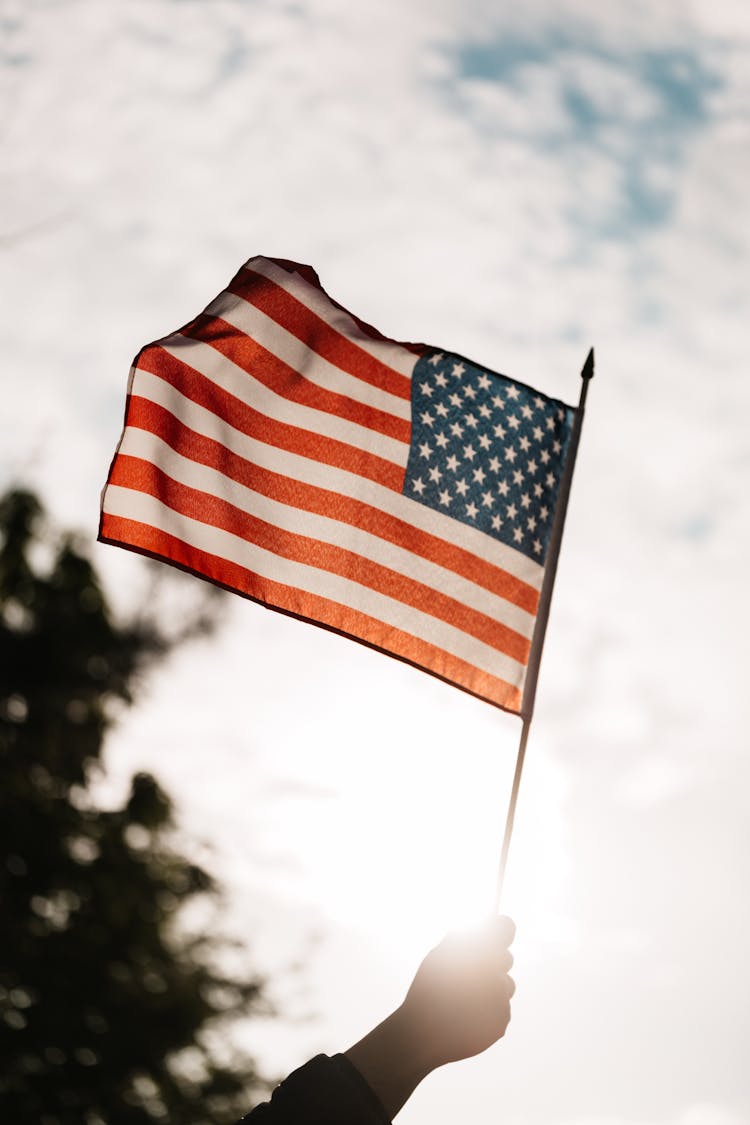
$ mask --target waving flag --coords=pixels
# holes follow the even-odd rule
[[[563,477],[573,454],[575,409],[448,351],[388,340],[330,299],[309,267],[257,256],[249,261],[220,295],[191,324],[140,351],[131,372],[124,431],[102,497],[100,539],[163,559],[273,608],[335,630],[396,656],[511,712],[528,714],[531,648],[543,627],[540,600],[553,530],[561,521]]]

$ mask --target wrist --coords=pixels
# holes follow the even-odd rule
[[[434,1068],[434,1064],[426,1057],[424,1038],[413,1025],[406,1007],[401,1006],[344,1054],[357,1069],[381,1102],[389,1117],[394,1117],[420,1082]]]

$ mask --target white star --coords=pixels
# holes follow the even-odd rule
[[[474,448],[470,445],[465,445],[463,452],[464,458],[473,461],[476,454]]]
[[[530,516],[527,521],[527,527],[529,531],[534,531],[536,528],[536,524],[537,522],[534,516]]]
[[[548,488],[553,488],[555,484],[555,478],[552,473],[548,473],[546,477],[546,483]]]
[[[531,503],[531,499],[528,493],[524,493],[521,498],[521,504],[524,509],[528,509]]]
[[[500,471],[500,464],[499,459],[495,456],[489,460],[489,467],[491,471],[496,473]]]
[[[460,408],[462,404],[462,400],[460,395],[455,392],[449,396],[449,400],[454,407]]]
[[[516,458],[516,453],[513,447],[511,446],[505,450],[505,457],[506,461],[513,463]]]
[[[518,543],[522,542],[523,534],[520,528],[514,528],[513,535],[514,541]]]
[[[560,421],[561,421],[565,418],[565,413],[563,409],[559,408],[557,412],[557,416]]]
[[[471,399],[475,399],[476,395],[476,390],[471,384],[467,384],[464,389],[464,393],[466,397]]]
[[[483,418],[487,419],[491,417],[491,411],[486,403],[482,403],[479,408],[479,412]]]
[[[502,525],[502,518],[498,515],[493,515],[491,522],[493,530],[499,531]]]
[[[526,420],[531,419],[533,412],[528,404],[524,404],[521,408],[521,413]]]
[[[461,496],[465,496],[465,495],[468,490],[468,485],[464,479],[462,479],[457,482],[456,486],[456,490]]]
[[[459,378],[466,370],[464,363],[459,362],[453,364],[453,374]]]
[[[465,419],[466,424],[472,428],[476,429],[478,424],[476,416],[470,413],[465,415]]]
[[[429,382],[424,382],[420,384],[420,388],[421,392],[429,397],[433,395],[434,391],[432,387]]]
[[[499,483],[498,487],[498,491],[500,495],[504,497],[508,495],[509,489],[508,482],[504,480]]]
[[[510,415],[507,420],[509,425],[515,430],[519,430],[518,429],[520,425],[520,420],[514,415]]]
[[[473,475],[474,481],[479,483],[483,483],[486,478],[486,475],[483,470],[481,466],[473,470]]]
[[[543,437],[543,431],[540,426],[535,426],[532,432],[534,437],[536,441],[541,441]]]
[[[430,357],[429,362],[432,366],[437,366],[443,358],[442,353],[437,353]]]
[[[491,444],[490,439],[486,433],[482,433],[478,440],[480,445],[485,451],[489,449]]]
[[[441,448],[445,448],[449,444],[449,440],[445,434],[442,430],[441,432],[436,435],[436,444]]]
[[[517,510],[514,504],[512,503],[506,507],[506,513],[509,519],[514,520],[517,515]]]
[[[543,464],[547,464],[550,459],[550,453],[545,449],[540,450],[540,458]]]
[[[492,400],[494,406],[498,409],[503,409],[505,404],[503,400],[500,395],[495,395]]]
[[[423,494],[425,486],[421,478],[416,478],[412,483],[413,490],[417,492],[420,496]]]
[[[527,452],[530,448],[530,441],[524,434],[519,440],[519,445],[522,451]]]
[[[543,491],[542,485],[538,483],[534,483],[534,494],[536,498],[541,498]]]
[[[432,450],[428,443],[424,442],[419,447],[420,453],[422,457],[427,459],[431,456]]]
[[[478,513],[478,510],[476,506],[472,501],[466,507],[466,515],[473,519],[475,519]]]
[[[533,542],[533,549],[537,554],[541,554],[542,546],[541,542],[536,538]]]
[[[449,412],[447,408],[443,402],[438,402],[435,408],[438,415],[443,418],[447,417]]]
[[[539,515],[542,520],[546,520],[548,516],[548,509],[545,505],[539,508]]]
[[[434,465],[429,471],[429,476],[432,481],[438,484],[442,477],[442,473],[438,467]]]
[[[513,480],[514,484],[519,485],[523,484],[523,473],[520,469],[516,469],[513,474]]]
[[[554,418],[550,416],[546,418],[546,428],[552,432],[555,428],[555,422]]]
[[[532,459],[527,462],[527,471],[532,475],[536,472],[538,467],[536,462]]]
[[[483,506],[490,508],[494,502],[494,499],[489,491],[482,493],[482,500]]]
[[[421,415],[421,422],[427,425],[432,426],[434,422],[433,416],[428,412],[423,412]]]
[[[446,462],[447,467],[450,471],[454,472],[458,469],[459,461],[455,455],[451,455]]]
[[[478,384],[481,389],[485,390],[489,389],[490,385],[490,380],[484,372],[478,379]]]
[[[545,406],[545,402],[540,396],[536,396],[534,400],[535,404],[537,408],[541,409]]]
[[[460,423],[456,422],[450,425],[451,433],[455,436],[459,438],[463,436],[464,428]]]
[[[435,377],[435,382],[439,387],[443,388],[447,386],[447,378],[442,372],[438,372]]]
[[[514,400],[514,401],[518,399],[520,393],[518,388],[513,385],[509,385],[507,392],[508,397]]]
[[[506,430],[501,424],[496,424],[494,430],[495,436],[501,439],[504,439],[506,435]]]
[[[451,498],[450,494],[447,489],[440,492],[439,497],[440,504],[447,507],[450,503]]]
[[[553,452],[558,455],[561,453],[561,443],[558,439],[553,442]]]

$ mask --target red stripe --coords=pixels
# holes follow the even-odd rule
[[[303,278],[316,288],[323,291],[317,272],[309,265],[297,263],[290,260],[278,258],[265,258],[265,260],[273,263],[291,274],[297,273]],[[240,276],[246,267],[244,266],[237,272]]]
[[[152,345],[142,351],[138,358],[138,368],[162,378],[182,394],[243,433],[272,446],[339,468],[377,482],[397,492],[402,491],[406,468],[340,441],[287,423],[276,421],[257,411],[181,360],[177,359],[158,345]]]
[[[311,266],[297,263],[285,259],[275,258],[265,258],[264,260],[279,266],[291,274],[297,273],[311,285],[318,289],[331,305],[345,313],[358,327],[366,335],[376,341],[383,342],[390,344],[395,343],[400,347],[411,352],[417,356],[421,356],[428,347],[423,343],[419,343],[400,341],[394,341],[384,335],[376,328],[362,320],[329,295],[321,284],[317,273]],[[238,271],[237,277],[241,276],[244,270],[252,269],[250,261]]]
[[[246,268],[234,278],[228,287],[228,291],[253,305],[328,361],[357,378],[404,400],[411,401],[411,379],[390,367],[334,328],[290,293],[261,274]]]
[[[319,596],[307,594],[294,588],[260,577],[243,567],[188,545],[181,540],[142,523],[105,513],[101,517],[100,539],[171,562],[225,587],[279,610],[304,618],[314,624],[333,629],[413,664],[487,701],[516,714],[520,713],[522,696],[519,688],[489,674],[427,642],[422,641],[366,615]]]
[[[414,554],[454,572],[533,615],[536,611],[539,597],[537,590],[497,567],[463,549],[360,501],[317,486],[290,479],[282,474],[265,469],[231,451],[219,442],[198,433],[186,426],[164,408],[138,396],[132,396],[127,425],[150,432],[160,437],[175,450],[191,460],[210,467],[261,494],[306,511],[325,516],[335,515],[336,520],[361,529],[410,551]]]
[[[288,531],[246,512],[225,500],[174,480],[148,461],[121,454],[115,462],[110,480],[112,484],[150,494],[174,511],[208,525],[221,529],[284,558],[348,579],[441,621],[457,627],[464,633],[523,664],[527,663],[530,645],[527,639],[503,624],[430,587],[348,549]]]
[[[210,345],[245,372],[276,393],[291,401],[350,421],[408,445],[411,439],[411,425],[409,421],[355,400],[343,394],[322,387],[309,379],[266,349],[261,343],[237,329],[222,319],[201,314],[182,335]]]

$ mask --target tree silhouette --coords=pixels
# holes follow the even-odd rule
[[[151,775],[137,774],[124,807],[113,811],[95,807],[89,785],[117,710],[133,702],[146,673],[181,640],[209,629],[209,617],[202,612],[169,638],[152,613],[143,612],[125,624],[115,621],[91,563],[70,536],[56,541],[45,529],[44,512],[33,494],[17,489],[0,498],[0,811],[0,1120],[12,1125],[139,1125],[157,1121],[177,1125],[216,1125],[236,1121],[265,1086],[247,1056],[216,1057],[216,1032],[238,1015],[266,1011],[262,979],[218,969],[221,951],[214,937],[188,937],[178,923],[183,904],[217,893],[210,875],[179,852],[173,842],[171,801]]]

